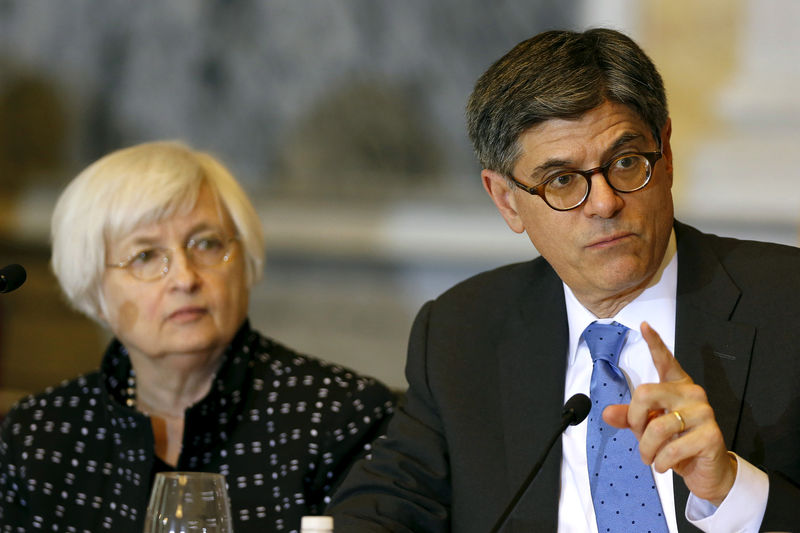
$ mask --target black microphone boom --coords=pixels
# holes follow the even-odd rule
[[[20,287],[25,281],[27,276],[25,269],[20,265],[16,264],[12,264],[0,269],[0,293],[5,293],[10,292]]]
[[[579,393],[572,396],[565,404],[562,410],[562,414],[561,423],[557,432],[553,435],[544,452],[506,508],[490,531],[490,533],[497,533],[504,525],[526,491],[538,473],[554,444],[561,435],[568,425],[576,425],[582,422],[591,410],[591,400],[584,394]]]

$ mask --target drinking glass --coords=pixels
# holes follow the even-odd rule
[[[224,476],[220,474],[199,472],[163,472],[156,475],[146,515],[144,533],[232,533],[231,514]]]

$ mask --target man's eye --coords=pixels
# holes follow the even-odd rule
[[[569,187],[575,184],[579,177],[577,174],[564,174],[557,176],[548,183],[548,187],[552,189],[561,189]]]
[[[624,156],[617,159],[614,165],[617,169],[625,170],[637,167],[640,163],[640,158],[634,154],[629,156]]]

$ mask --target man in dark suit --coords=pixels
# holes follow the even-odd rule
[[[720,238],[681,224],[673,219],[671,129],[662,80],[651,61],[633,41],[618,32],[603,29],[584,32],[545,32],[517,45],[478,80],[467,107],[469,132],[482,165],[482,183],[512,231],[526,232],[541,256],[531,262],[503,267],[465,281],[422,308],[412,329],[407,363],[408,397],[369,459],[356,465],[334,498],[330,512],[344,531],[488,531],[516,492],[560,422],[560,405],[575,392],[592,393],[593,405],[587,421],[568,429],[509,519],[508,531],[687,531],[696,526],[705,531],[795,530],[800,527],[800,317],[800,250],[790,247]],[[592,464],[611,465],[625,473],[630,463],[595,452],[594,443],[599,439],[626,440],[656,499],[632,505],[654,510],[655,522],[645,527],[635,511],[607,511],[632,495],[625,479]],[[599,403],[596,355],[591,328],[618,328],[621,341],[611,368],[621,377],[629,401]]]

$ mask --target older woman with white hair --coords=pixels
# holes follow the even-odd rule
[[[383,385],[340,367],[296,353],[251,329],[247,318],[249,291],[262,273],[264,243],[258,215],[237,182],[215,158],[177,143],[155,142],[116,151],[90,165],[69,184],[57,202],[52,221],[53,269],[71,305],[108,328],[114,336],[98,370],[21,401],[5,419],[0,436],[0,531],[141,532],[154,473],[168,470],[220,472],[227,477],[236,532],[298,531],[301,516],[321,512],[340,477],[380,432],[392,408],[392,395]]]

